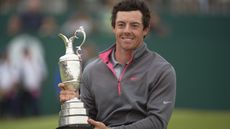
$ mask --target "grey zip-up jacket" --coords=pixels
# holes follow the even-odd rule
[[[107,50],[101,53],[98,58],[86,66],[83,72],[81,90],[81,99],[84,103],[90,117],[98,121],[102,122],[107,126],[117,129],[166,129],[174,107],[176,94],[176,77],[174,68],[164,59],[158,54],[147,49],[145,44],[135,53],[131,62],[127,64],[121,74],[120,78],[116,77],[113,65],[110,60],[111,51],[115,48],[115,45]]]

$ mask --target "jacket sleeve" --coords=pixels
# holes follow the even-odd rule
[[[148,116],[145,118],[131,124],[127,125],[117,126],[119,127],[114,127],[111,129],[166,129],[173,110],[175,104],[176,90],[176,76],[174,68],[171,65],[170,67],[166,67],[157,78],[151,85],[150,83],[149,96],[147,106]]]
[[[90,90],[90,83],[92,82],[88,81],[91,79],[89,79],[87,74],[89,73],[85,72],[84,72],[82,76],[80,88],[80,97],[82,101],[83,102],[86,109],[89,117],[93,119],[97,118],[96,117],[97,112],[95,104],[95,101],[93,95]]]

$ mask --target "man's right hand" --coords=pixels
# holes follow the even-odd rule
[[[79,98],[79,92],[77,91],[71,90],[66,88],[64,84],[63,83],[59,83],[58,86],[61,90],[59,95],[59,99],[61,103],[62,103],[75,97]]]

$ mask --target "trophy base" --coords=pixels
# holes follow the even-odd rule
[[[93,126],[88,124],[71,124],[73,125],[68,125],[55,128],[57,129],[93,129]]]
[[[61,106],[61,111],[59,113],[59,127],[55,128],[58,129],[94,129],[92,128],[94,127],[87,123],[88,118],[86,108],[85,110],[84,105],[82,101],[81,102],[78,98],[74,98],[64,102]]]

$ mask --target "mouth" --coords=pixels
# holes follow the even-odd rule
[[[120,38],[124,41],[131,41],[135,38],[131,37],[122,37]]]

